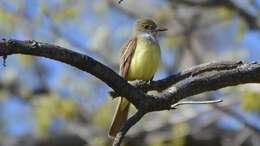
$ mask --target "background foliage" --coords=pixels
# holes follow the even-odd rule
[[[59,45],[87,54],[118,71],[118,64],[119,48],[127,39],[130,34],[133,22],[138,18],[148,17],[153,19],[160,25],[169,29],[168,33],[162,34],[160,41],[162,48],[162,64],[154,79],[159,79],[194,65],[215,60],[237,60],[260,61],[260,0],[219,0],[219,2],[204,0],[198,1],[188,0],[184,1],[174,0],[126,0],[119,5],[113,0],[79,0],[75,1],[63,0],[0,0],[0,38],[33,39]],[[7,67],[0,67],[0,145],[20,146],[37,145],[55,146],[64,145],[106,145],[112,142],[107,137],[108,128],[115,108],[115,102],[110,99],[107,94],[108,88],[105,84],[93,77],[61,63],[46,59],[29,56],[18,55],[7,57]],[[149,114],[131,130],[125,141],[125,145],[170,146],[209,145],[213,146],[248,145],[259,145],[259,135],[252,128],[260,130],[259,116],[260,102],[260,85],[250,84],[208,93],[191,98],[196,101],[208,98],[224,98],[224,103],[219,106],[209,106],[203,105],[189,106],[185,105],[176,110]]]

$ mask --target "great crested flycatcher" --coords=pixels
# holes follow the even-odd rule
[[[148,81],[152,79],[160,63],[161,56],[159,42],[158,44],[157,36],[159,31],[166,31],[166,29],[159,29],[156,24],[152,20],[148,19],[140,19],[135,22],[133,34],[129,40],[122,46],[122,50],[120,58],[120,75],[129,81],[134,80],[143,80]],[[130,103],[124,97],[119,97],[119,102],[117,106],[115,114],[110,128],[109,135],[110,137],[114,138],[122,125],[127,119],[129,108]]]

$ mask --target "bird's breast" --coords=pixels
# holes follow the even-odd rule
[[[160,49],[159,45],[157,41],[147,37],[142,37],[137,39],[137,45],[134,53],[131,60],[130,67],[128,71],[127,79],[130,80],[149,80],[152,78],[156,71],[160,63],[160,55],[161,57]]]

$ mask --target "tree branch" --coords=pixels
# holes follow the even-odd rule
[[[68,49],[63,48],[58,46],[45,43],[38,42],[31,40],[24,41],[16,40],[7,40],[9,41],[3,39],[0,43],[0,56],[6,56],[14,54],[20,54],[38,56],[48,58],[65,63],[93,75],[104,82],[109,86],[126,98],[135,105],[139,105],[138,101],[134,98],[141,98],[145,96],[145,94],[139,90],[127,83],[127,81],[125,80],[112,70],[101,63],[90,57],[86,55],[81,54]]]
[[[229,107],[224,107],[217,105],[213,105],[214,108],[233,118],[238,121],[247,128],[251,131],[255,133],[256,135],[260,136],[260,129],[258,128],[256,128],[258,127],[253,125],[255,124],[250,123],[246,118],[242,116],[243,115],[233,109]]]
[[[248,83],[260,83],[260,64],[255,62],[251,62],[253,63],[244,63],[240,65],[233,69],[215,71],[211,72],[204,73],[194,77],[189,77],[182,81],[176,84],[168,89],[161,92],[158,98],[162,98],[166,100],[168,103],[172,103],[173,104],[180,100],[190,96],[196,95],[202,93],[209,91],[220,89],[226,87],[231,86]]]
[[[118,0],[118,4],[119,4],[124,1],[122,0]]]
[[[218,7],[222,6],[227,8],[238,13],[245,21],[248,24],[249,28],[254,29],[259,29],[260,26],[259,26],[258,22],[257,17],[251,14],[243,8],[242,8],[234,2],[231,0],[207,0],[203,1],[187,0],[169,0],[174,6],[177,2],[177,4],[181,4],[189,6],[196,6],[209,8],[212,7]]]
[[[114,140],[113,145],[114,146],[120,146],[120,144],[121,144],[124,137],[128,130],[138,122],[145,114],[145,112],[141,110],[138,110],[140,111],[136,111],[138,112],[136,113],[126,121],[122,127],[117,134]]]
[[[236,62],[215,62],[199,65],[161,80],[151,82],[150,84],[136,84],[135,86],[131,85],[116,73],[106,66],[90,57],[58,46],[34,41],[6,40],[2,40],[0,43],[0,56],[6,56],[14,54],[21,54],[39,56],[48,58],[68,64],[93,75],[101,80],[113,89],[119,95],[124,97],[134,105],[138,110],[137,114],[128,120],[121,129],[117,137],[117,141],[121,142],[128,129],[141,119],[144,114],[148,112],[166,110],[171,109],[171,105],[175,104],[180,100],[185,98],[191,96],[209,91],[215,90],[230,86],[249,83],[260,83],[260,64],[256,62],[247,63],[242,61]],[[154,90],[160,91],[157,95],[148,95],[140,89],[145,91]]]
[[[191,76],[196,77],[194,76],[199,75],[206,72],[215,71],[227,70],[236,68],[244,64],[242,61],[235,62],[233,61],[220,61],[216,62],[212,62],[203,64],[187,69],[182,72],[178,73],[157,81],[154,81],[149,84],[145,84],[142,82],[141,81],[139,85],[137,82],[136,86],[140,87],[144,90],[146,91],[153,90],[161,91],[165,89],[182,80]]]

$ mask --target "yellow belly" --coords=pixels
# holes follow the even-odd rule
[[[149,80],[152,78],[156,71],[160,63],[160,56],[161,56],[159,44],[150,40],[140,39],[138,39],[137,45],[134,53],[131,60],[130,67],[128,71],[127,78],[127,80]]]

